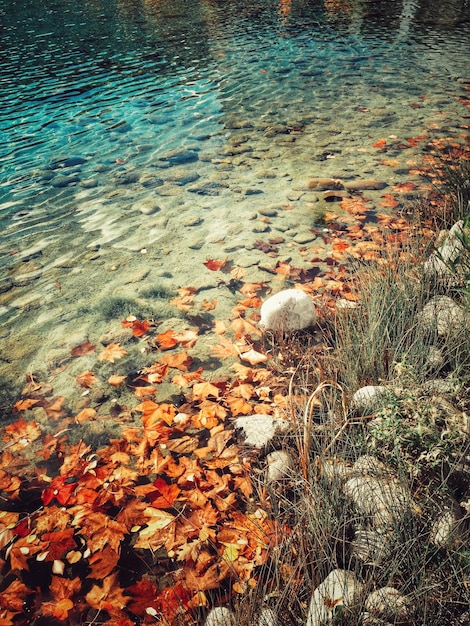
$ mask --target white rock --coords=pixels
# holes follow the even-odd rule
[[[388,390],[387,387],[368,385],[370,386],[365,386],[357,390],[352,397],[351,408],[360,413],[365,413],[372,412],[380,408],[383,402],[384,397]]]
[[[455,502],[440,515],[433,525],[430,534],[430,542],[439,547],[445,548],[452,547],[458,539],[462,537],[463,530],[462,515],[460,508],[456,502]]]
[[[425,263],[423,269],[424,275],[431,278],[447,279],[451,284],[456,278],[456,273],[458,274],[459,257],[463,254],[468,254],[463,243],[463,238],[468,237],[468,232],[465,231],[463,221],[461,220],[454,224],[445,237],[444,241],[430,256]],[[446,231],[441,231],[444,235]],[[440,234],[439,239],[443,239]],[[455,270],[452,266],[455,265]]]
[[[205,622],[205,626],[237,626],[237,622],[233,613],[228,608],[224,607],[215,607],[208,614]]]
[[[298,289],[289,289],[280,292],[267,299],[261,306],[261,314],[260,325],[264,330],[283,331],[290,332],[303,329],[313,325],[316,321],[316,313],[314,305],[309,296],[304,292]]]
[[[266,472],[266,482],[269,484],[283,479],[289,476],[292,468],[292,460],[289,454],[283,450],[277,450],[270,453],[266,456],[267,467]]]
[[[277,626],[278,622],[276,613],[271,609],[263,609],[260,614],[258,622],[258,626]]]
[[[447,296],[436,296],[429,301],[418,315],[418,320],[424,330],[428,332],[437,331],[438,337],[443,337],[460,332],[465,328],[467,321],[467,317],[463,308],[456,303],[453,299]]]
[[[256,414],[240,417],[234,420],[234,424],[236,428],[242,429],[245,437],[245,443],[254,447],[261,448],[268,444],[278,432],[284,432],[290,427],[290,423],[286,420],[263,414]]]
[[[397,523],[411,507],[410,497],[406,490],[399,484],[391,479],[385,479],[368,476],[358,476],[349,480],[344,487],[345,494],[353,501],[357,511],[361,514],[370,518],[375,530],[382,530],[394,527]]]
[[[389,541],[386,535],[377,531],[359,530],[355,533],[351,546],[351,555],[365,564],[377,566],[384,562],[389,550]]]
[[[387,619],[402,621],[408,618],[410,613],[410,604],[408,599],[396,589],[392,587],[384,587],[369,594],[365,602],[365,610],[372,614]]]
[[[352,471],[354,475],[382,476],[386,476],[390,475],[391,471],[385,464],[375,457],[371,455],[361,455],[356,461],[353,466]]]
[[[345,570],[335,569],[325,579],[315,590],[312,596],[310,603],[306,626],[321,626],[332,622],[334,615],[337,606],[351,606],[362,592],[363,586],[357,579],[353,572]]]

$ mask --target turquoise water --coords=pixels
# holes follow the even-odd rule
[[[15,378],[27,370],[44,374],[62,365],[72,344],[87,336],[98,338],[111,326],[101,306],[108,297],[130,298],[162,320],[172,316],[147,295],[155,284],[171,291],[191,284],[199,289],[199,300],[217,298],[216,318],[228,319],[235,301],[230,290],[220,290],[221,276],[204,269],[204,260],[223,257],[246,271],[246,280],[270,282],[273,276],[262,269],[267,255],[253,246],[257,240],[283,236],[279,254],[298,267],[307,264],[301,245],[315,240],[313,213],[324,199],[308,190],[307,181],[315,176],[349,179],[374,177],[390,185],[414,179],[408,172],[419,158],[419,147],[404,150],[397,145],[425,132],[431,138],[462,136],[469,112],[459,99],[468,94],[470,47],[470,6],[467,2],[257,1],[50,0],[3,0],[0,9],[1,38],[0,45],[0,165],[0,268],[1,373]],[[378,138],[388,138],[385,154],[371,146]],[[399,161],[394,167],[382,164],[385,158]]]

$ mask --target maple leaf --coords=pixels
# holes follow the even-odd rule
[[[48,602],[44,602],[41,606],[41,611],[42,615],[52,617],[60,621],[64,621],[68,619],[68,615],[70,610],[74,607],[74,602],[69,598],[64,598],[62,599]]]
[[[193,400],[195,401],[204,399],[211,396],[218,399],[220,392],[219,388],[212,384],[208,382],[202,382],[194,384],[192,389],[193,393]]]
[[[240,397],[236,397],[232,395],[226,396],[226,401],[230,409],[232,416],[243,415],[247,415],[252,413],[253,409],[251,405],[244,399]]]
[[[387,140],[385,138],[381,138],[376,141],[376,142],[372,144],[372,147],[380,149],[384,148],[387,144]]]
[[[8,448],[11,452],[19,451],[24,449],[32,442],[39,438],[41,434],[41,431],[35,421],[29,422],[22,418],[8,425],[4,428],[3,439],[6,443]]]
[[[210,259],[203,263],[208,269],[212,271],[216,271],[221,269],[226,265],[228,258],[228,256],[224,261],[218,260],[214,260]]]
[[[91,343],[88,338],[86,341],[79,345],[75,347],[71,350],[71,354],[73,357],[77,357],[82,356],[88,354],[92,352],[96,349],[96,346],[91,344]]]
[[[93,371],[85,371],[77,376],[76,379],[77,384],[81,387],[88,388],[92,387],[96,382],[97,384],[98,380],[95,376]]]
[[[65,397],[63,396],[59,396],[53,398],[50,402],[44,405],[44,409],[46,413],[50,419],[58,419],[64,416],[63,403],[64,405]]]
[[[258,328],[248,321],[241,317],[239,317],[232,321],[231,326],[235,333],[236,337],[240,337],[246,335],[256,335],[260,336],[261,332]]]
[[[395,198],[393,194],[389,193],[388,194],[384,194],[380,197],[384,199],[382,202],[379,202],[379,206],[390,208],[394,208],[398,206],[400,204]]]
[[[157,393],[157,389],[155,387],[151,386],[139,386],[134,388],[134,394],[136,397],[141,399],[153,395]]]
[[[161,350],[166,350],[171,349],[177,345],[178,343],[177,339],[175,338],[175,334],[173,330],[170,329],[166,331],[157,335],[156,341],[158,345]]]
[[[131,328],[133,336],[137,338],[141,337],[149,331],[151,325],[148,320],[140,321],[133,316],[129,316],[129,317],[122,321],[122,326],[125,328]]]
[[[29,399],[20,400],[16,402],[13,406],[13,410],[16,412],[19,412],[27,410],[38,404],[40,401],[40,399],[28,398]]]
[[[0,593],[0,605],[2,608],[17,612],[22,612],[24,609],[24,601],[25,597],[33,592],[23,583],[19,580],[13,580],[7,588]]]
[[[110,343],[98,356],[98,361],[107,361],[113,363],[117,360],[122,358],[128,352],[118,343]]]
[[[204,370],[202,366],[197,370],[192,372],[184,375],[182,374],[175,375],[172,379],[172,382],[182,387],[188,387],[191,383],[195,381],[200,382],[202,381],[202,374]]]
[[[163,509],[171,507],[179,495],[181,490],[177,485],[166,483],[160,476],[152,483],[155,487],[155,491],[147,494],[147,499],[151,502],[153,507],[157,509]]]
[[[120,557],[119,552],[114,549],[111,546],[107,545],[102,549],[97,551],[88,558],[88,563],[91,568],[90,576],[100,581],[111,573],[117,565]]]
[[[88,420],[93,419],[96,415],[97,414],[95,410],[90,407],[81,410],[75,417],[75,422],[78,424],[83,424],[83,422],[87,422]]]
[[[112,386],[118,387],[122,385],[126,379],[128,377],[125,375],[113,375],[108,379],[108,383]]]
[[[122,590],[119,586],[118,580],[119,572],[110,575],[103,580],[102,585],[93,585],[92,589],[85,596],[86,600],[91,607],[99,611],[105,610],[112,616],[120,617],[122,611],[130,599],[128,596],[123,596]]]
[[[161,383],[163,379],[166,375],[168,371],[168,365],[167,364],[156,361],[152,366],[144,368],[140,371],[142,375],[139,378],[144,381],[153,384],[157,384]]]
[[[260,363],[268,361],[269,357],[259,352],[252,348],[245,352],[239,354],[240,358],[241,359],[248,362],[252,365],[256,365]]]
[[[66,505],[70,498],[76,487],[76,483],[72,482],[66,482],[69,478],[66,476],[56,476],[51,482],[47,488],[42,492],[41,497],[44,507],[51,503],[54,497],[60,505]]]
[[[45,542],[49,544],[44,551],[47,551],[46,561],[53,561],[62,557],[67,552],[77,547],[74,538],[73,540],[74,531],[73,527],[67,529],[44,533],[41,538],[43,542]]]
[[[154,582],[149,580],[146,578],[142,578],[138,582],[131,586],[126,588],[126,592],[131,594],[132,597],[127,608],[133,613],[141,617],[146,617],[148,608],[151,607],[155,609],[157,608],[156,598],[157,596],[157,587]]]
[[[226,333],[227,332],[227,328],[224,322],[220,320],[215,320],[214,323],[214,327],[213,329],[216,334],[222,335]]]
[[[208,312],[215,309],[217,305],[217,300],[213,299],[210,302],[206,299],[204,299],[201,304],[202,309]]]
[[[135,410],[143,413],[142,418],[142,422],[145,428],[150,428],[157,423],[162,421],[169,425],[172,425],[176,412],[174,406],[164,403],[159,405],[151,400],[145,400],[145,401],[136,406]]]
[[[161,361],[170,367],[178,369],[182,371],[188,371],[188,370],[192,363],[193,358],[186,353],[188,352],[178,352],[180,353],[167,354],[163,357]]]
[[[219,339],[220,344],[211,346],[211,351],[214,356],[221,358],[225,358],[234,356],[238,356],[239,352],[233,343],[221,335]]]
[[[146,527],[139,531],[135,547],[138,548],[157,550],[165,544],[166,538],[164,531],[166,528],[171,530],[176,518],[171,514],[163,510],[149,506],[145,509],[146,521]]]

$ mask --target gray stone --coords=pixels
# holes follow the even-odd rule
[[[305,244],[310,242],[316,239],[316,234],[312,233],[299,233],[293,237],[293,241],[299,244]]]
[[[344,187],[348,190],[381,190],[388,186],[386,182],[378,180],[372,179],[366,179],[364,180],[356,180],[348,181],[344,183]]]
[[[289,289],[280,292],[269,298],[262,304],[260,313],[261,315],[260,326],[266,330],[290,332],[303,329],[314,325],[316,321],[316,311],[313,303],[309,296],[304,292],[298,289]]]
[[[167,174],[165,178],[169,181],[181,186],[185,185],[191,182],[197,181],[200,177],[198,173],[194,171],[186,169],[180,168],[172,168],[167,170]]]
[[[345,570],[334,569],[315,590],[311,599],[307,619],[306,626],[322,626],[333,623],[336,607],[341,606],[350,606],[354,604],[363,591],[363,584],[358,580],[353,572]]]
[[[462,261],[467,261],[463,265],[467,265],[470,253],[469,247],[465,245],[465,241],[469,239],[470,234],[468,229],[464,228],[464,222],[461,220],[454,224],[448,233],[441,231],[438,238],[438,242],[443,241],[431,255],[424,264],[423,271],[426,276],[443,280],[451,284],[457,283]]]
[[[375,530],[384,530],[395,527],[411,508],[411,501],[410,496],[406,489],[396,481],[391,478],[377,478],[370,476],[358,476],[349,480],[344,487],[345,494],[352,500],[357,511],[361,514],[369,518]]]
[[[464,309],[451,298],[447,296],[436,296],[429,301],[418,315],[418,320],[423,329],[428,332],[437,332],[438,337],[444,337],[462,332],[468,324],[468,317]]]
[[[143,215],[151,215],[159,211],[160,211],[160,207],[156,204],[154,200],[150,198],[146,198],[136,202],[131,206],[132,210],[136,210],[140,211]]]
[[[237,626],[237,621],[234,615],[231,610],[225,607],[214,607],[208,614],[205,622],[205,626]]]
[[[384,619],[388,619],[400,621],[404,621],[410,617],[411,604],[408,598],[392,587],[383,587],[369,594],[365,601],[365,608],[367,612],[375,616],[379,616]]]
[[[351,555],[355,558],[367,565],[377,566],[384,562],[389,554],[389,542],[386,535],[373,530],[358,530],[355,534],[351,546]]]
[[[384,386],[378,386],[368,385],[357,390],[352,397],[351,408],[358,413],[370,413],[380,408],[384,400],[385,395],[389,390]]]
[[[438,517],[432,527],[430,534],[430,542],[440,548],[449,548],[462,538],[463,534],[464,526],[462,519],[462,512],[457,502],[452,502]]]
[[[261,448],[267,445],[274,437],[279,432],[286,432],[291,426],[289,421],[280,418],[276,418],[270,415],[260,414],[246,416],[237,418],[234,422],[235,428],[243,430],[246,444],[257,448]]]
[[[307,188],[311,190],[313,189],[319,191],[325,190],[343,189],[344,187],[342,181],[338,179],[326,178],[311,178],[307,184]]]

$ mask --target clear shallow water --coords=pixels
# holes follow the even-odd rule
[[[254,242],[282,234],[286,247],[280,250],[296,267],[305,263],[299,238],[315,225],[311,214],[322,199],[308,190],[306,183],[313,175],[346,179],[374,177],[390,185],[412,179],[408,171],[419,158],[419,147],[404,150],[393,145],[424,133],[430,138],[462,136],[466,110],[460,101],[470,74],[470,6],[467,2],[263,1],[237,2],[125,0],[4,1],[0,7],[0,115],[0,229],[2,371],[11,376],[27,370],[47,370],[61,363],[55,352],[80,335],[105,333],[107,324],[99,309],[101,299],[114,295],[142,300],[150,287],[163,282],[171,289],[194,284],[206,298],[218,297],[217,317],[228,316],[234,301],[217,287],[219,278],[201,265],[207,258],[226,258],[247,270],[247,279],[269,281],[271,276],[261,269],[265,254],[253,248]],[[389,142],[385,155],[371,145],[382,136]],[[394,167],[383,164],[384,158],[399,161]]]

